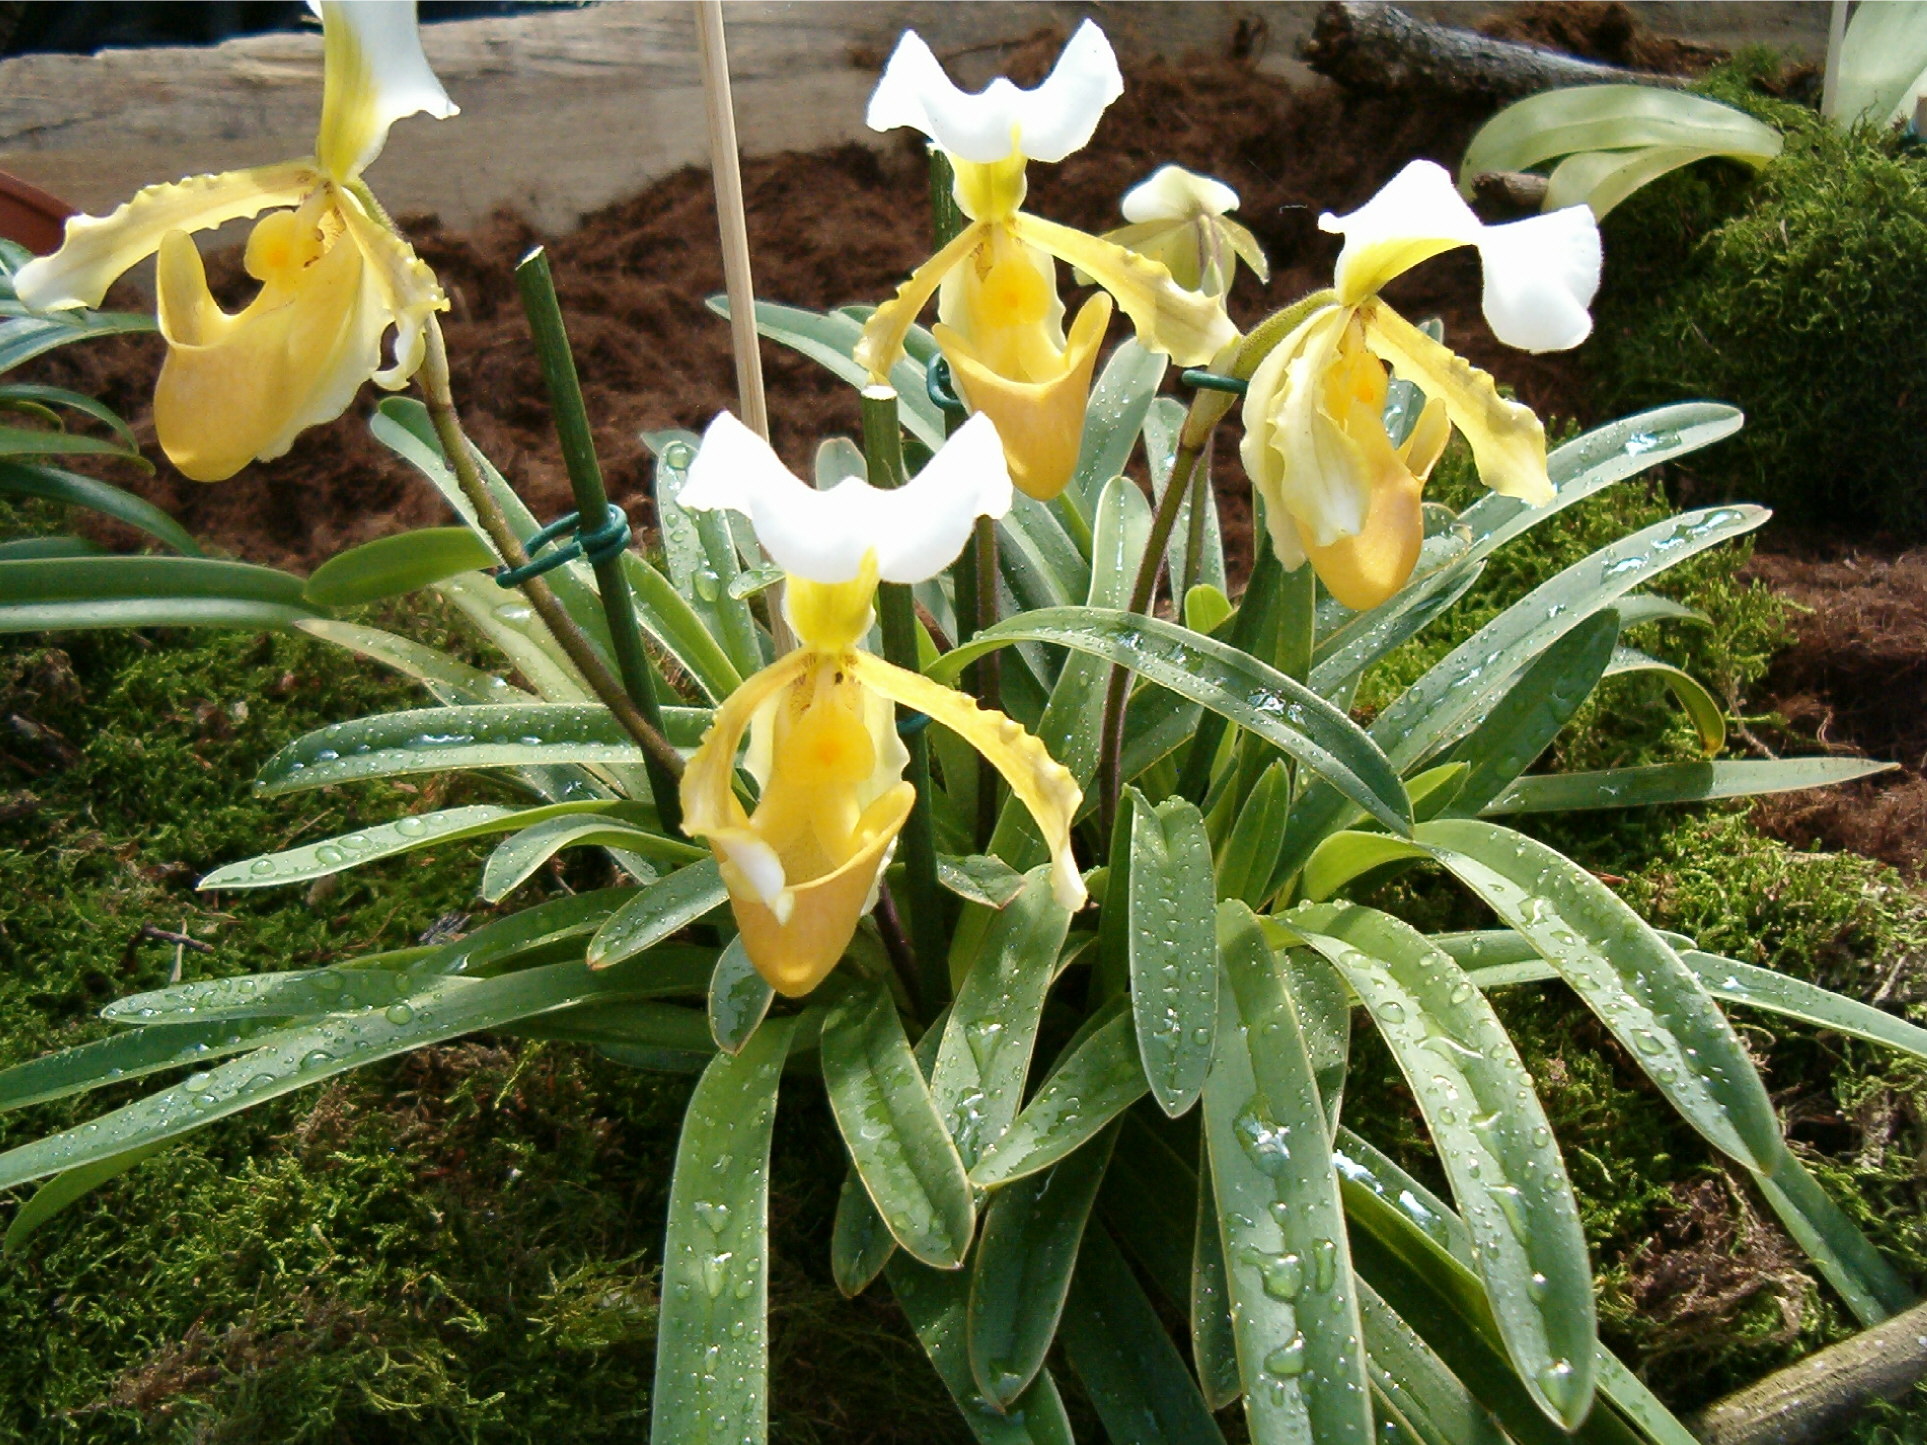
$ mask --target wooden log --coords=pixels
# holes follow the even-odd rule
[[[1897,1398],[1927,1376],[1927,1305],[1918,1305],[1874,1327],[1773,1374],[1709,1406],[1687,1423],[1705,1445],[1809,1445],[1833,1439],[1874,1401]]]
[[[1315,71],[1350,88],[1395,92],[1410,91],[1509,100],[1553,88],[1606,83],[1634,83],[1678,87],[1684,80],[1584,60],[1540,47],[1494,39],[1470,31],[1421,21],[1390,4],[1335,0],[1325,5],[1301,54]]]

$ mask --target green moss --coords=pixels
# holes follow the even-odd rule
[[[1750,421],[1743,435],[1688,462],[1699,493],[1767,502],[1791,517],[1828,528],[1890,528],[1911,537],[1927,536],[1927,490],[1920,486],[1917,439],[1927,418],[1927,335],[1917,323],[1917,298],[1927,293],[1927,156],[1871,126],[1842,133],[1809,111],[1759,94],[1750,83],[1762,65],[1757,58],[1730,67],[1704,85],[1709,94],[1759,115],[1786,132],[1785,153],[1755,177],[1734,164],[1700,164],[1675,173],[1627,200],[1605,223],[1607,266],[1590,353],[1602,405],[1618,413],[1686,396],[1714,397],[1743,407]]]

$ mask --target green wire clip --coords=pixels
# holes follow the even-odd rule
[[[1179,377],[1184,384],[1196,390],[1212,390],[1241,396],[1247,393],[1248,384],[1245,380],[1212,372],[1202,368],[1190,368],[1182,371]]]
[[[581,556],[593,564],[608,561],[628,549],[631,539],[630,525],[622,508],[612,502],[607,504],[603,525],[592,532],[582,533],[579,514],[571,512],[542,528],[529,539],[526,545],[531,559],[522,566],[503,569],[495,574],[496,584],[504,588],[512,588]],[[544,553],[545,548],[569,533],[574,533],[567,542]]]

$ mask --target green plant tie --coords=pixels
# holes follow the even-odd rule
[[[1239,378],[1215,373],[1203,368],[1189,368],[1181,371],[1180,378],[1185,385],[1197,390],[1210,390],[1243,396],[1248,390],[1248,381]]]
[[[946,358],[939,354],[932,357],[926,368],[926,391],[930,399],[954,420],[966,414],[968,408],[956,393],[952,373]]]
[[[496,585],[506,588],[515,587],[579,557],[596,564],[610,561],[628,549],[631,539],[631,529],[625,513],[616,503],[606,503],[604,525],[591,532],[582,533],[579,514],[571,512],[542,528],[529,539],[526,545],[531,560],[519,567],[503,569],[495,574]],[[552,550],[543,551],[559,539],[572,533],[569,540]]]

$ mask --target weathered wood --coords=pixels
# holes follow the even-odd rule
[[[1389,4],[1334,0],[1324,7],[1301,54],[1314,70],[1348,87],[1396,92],[1412,90],[1507,100],[1554,88],[1603,83],[1638,83],[1679,86],[1683,80],[1579,59],[1540,47],[1494,39],[1469,31],[1422,21]]]
[[[1711,1405],[1686,1423],[1705,1445],[1811,1445],[1834,1438],[1874,1401],[1898,1398],[1927,1376],[1927,1304],[1922,1304],[1775,1373]]]

